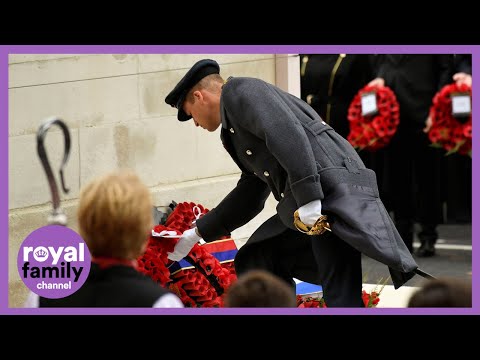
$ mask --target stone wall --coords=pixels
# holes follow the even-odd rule
[[[71,190],[66,194],[60,192],[61,206],[68,216],[68,226],[77,231],[75,215],[79,191],[84,184],[107,171],[124,167],[133,168],[150,188],[156,206],[166,206],[171,202],[194,201],[211,209],[234,187],[239,177],[239,169],[224,150],[219,137],[219,130],[213,133],[197,129],[191,122],[182,123],[176,120],[176,110],[165,103],[163,99],[194,62],[202,58],[213,58],[221,65],[221,75],[225,78],[231,75],[257,77],[278,85],[294,93],[298,91],[298,74],[288,69],[298,69],[298,57],[293,55],[255,54],[174,54],[121,54],[117,55],[97,54],[46,54],[33,55],[11,54],[9,61],[9,307],[21,307],[28,290],[20,279],[16,264],[18,249],[24,238],[32,231],[47,224],[46,219],[52,208],[49,186],[37,154],[36,133],[39,127],[47,118],[58,117],[68,125],[71,137],[71,152],[65,171],[66,186]],[[57,176],[64,149],[63,135],[59,128],[52,127],[45,138],[45,146],[55,175]],[[259,224],[274,213],[275,203],[270,197],[265,210],[252,221],[232,234],[239,247]]]

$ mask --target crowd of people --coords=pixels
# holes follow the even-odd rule
[[[301,97],[315,109],[327,123],[331,125],[346,138],[349,131],[348,108],[355,94],[366,85],[387,86],[393,90],[400,107],[400,123],[393,139],[386,147],[373,153],[361,153],[363,161],[376,172],[381,197],[394,220],[397,228],[408,249],[413,253],[414,225],[418,224],[418,238],[421,244],[417,252],[418,257],[434,256],[439,224],[455,222],[471,223],[471,158],[455,154],[445,157],[445,151],[431,146],[427,134],[431,125],[430,109],[434,95],[444,86],[452,82],[471,86],[472,78],[471,55],[465,54],[411,54],[405,55],[381,54],[377,55],[357,54],[353,55],[341,54],[301,54]],[[447,209],[444,217],[444,203]]]

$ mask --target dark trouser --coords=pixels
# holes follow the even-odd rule
[[[361,253],[339,238],[329,231],[319,236],[312,237],[312,242],[313,250],[319,269],[323,291],[323,296],[328,307],[364,307],[361,296],[362,292],[362,278]]]
[[[288,229],[279,236],[241,248],[235,260],[235,267],[238,276],[252,269],[264,269],[280,277],[292,286],[293,292],[295,288],[294,278],[304,281],[321,285],[323,289],[323,296],[328,307],[364,307],[361,296],[362,290],[362,277],[361,254],[346,243],[331,233],[326,233],[319,236],[310,236]]]
[[[456,153],[445,157],[444,168],[444,177],[446,180],[443,184],[442,193],[447,206],[447,215],[445,221],[448,223],[472,223],[472,160],[470,157]]]
[[[422,243],[426,241],[434,243],[438,236],[436,229],[437,224],[443,222],[441,192],[441,168],[440,163],[443,150],[431,147],[427,136],[419,129],[411,129],[399,128],[399,132],[395,136],[389,148],[390,178],[392,188],[390,206],[388,210],[392,210],[396,226],[409,250],[413,251],[414,224],[417,220],[421,228],[420,239]]]

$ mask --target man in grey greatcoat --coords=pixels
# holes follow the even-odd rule
[[[387,265],[396,289],[413,277],[418,267],[396,230],[378,195],[375,173],[364,165],[354,148],[319,116],[306,102],[260,79],[233,76],[225,81],[220,75],[219,65],[215,60],[205,59],[196,62],[165,99],[166,103],[178,109],[178,120],[186,121],[192,118],[195,125],[212,132],[221,127],[221,139],[225,148],[242,172],[236,187],[212,210],[196,221],[196,227],[185,231],[169,258],[176,261],[181,260],[202,237],[207,243],[229,233],[253,219],[262,209],[270,192],[278,202],[276,214],[259,227],[239,250],[235,259],[235,266],[238,276],[250,269],[262,269],[272,272],[294,286],[294,278],[321,285],[327,307],[363,307],[361,253],[365,254]],[[331,231],[314,232],[325,214]],[[301,226],[294,225],[295,214],[298,222]]]

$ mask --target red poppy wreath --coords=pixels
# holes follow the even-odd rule
[[[172,252],[176,243],[183,232],[191,227],[194,220],[209,211],[202,206],[191,202],[184,202],[176,205],[173,211],[168,217],[165,224],[156,225],[152,230],[146,250],[138,260],[138,266],[139,270],[163,286],[170,289],[179,296],[185,307],[224,307],[223,299],[226,290],[236,279],[236,275],[233,262],[237,249],[233,239],[225,237],[212,242],[201,244],[196,244],[185,258],[177,262],[168,259],[168,252]]]
[[[428,133],[429,138],[433,146],[442,148],[446,150],[448,155],[457,152],[462,155],[472,156],[472,120],[471,111],[459,115],[454,113],[452,108],[454,99],[457,95],[461,101],[466,101],[466,108],[470,108],[471,104],[471,87],[465,84],[459,85],[453,83],[443,87],[434,97],[430,111],[430,115],[432,120],[432,125]]]
[[[399,105],[395,95],[391,89],[385,86],[381,87],[367,85],[356,94],[351,103],[348,110],[348,116],[350,132],[347,138],[354,148],[361,150],[375,151],[387,146],[396,132],[399,122]],[[374,94],[376,102],[376,111],[367,115],[362,109],[362,97],[368,94]]]

